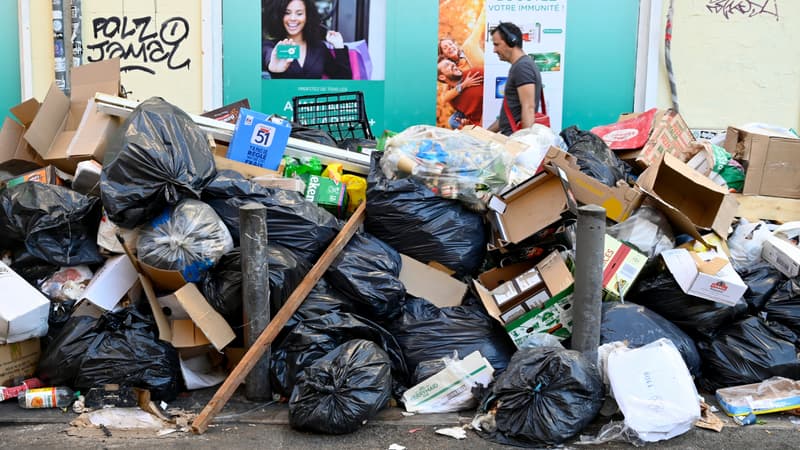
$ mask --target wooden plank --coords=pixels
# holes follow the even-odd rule
[[[354,213],[333,241],[287,300],[284,305],[229,375],[213,397],[193,422],[192,429],[194,433],[201,434],[206,431],[210,422],[221,410],[282,329],[326,271],[335,258],[342,250],[364,221],[366,202],[362,202]]]
[[[739,202],[739,206],[737,216],[746,218],[750,221],[765,220],[773,220],[781,223],[800,220],[800,199],[795,199],[776,197],[746,195],[740,194],[733,194],[734,198]]]

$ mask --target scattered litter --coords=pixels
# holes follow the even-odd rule
[[[703,402],[701,405],[701,417],[696,421],[694,425],[699,428],[708,429],[713,430],[717,432],[721,432],[724,426],[724,422],[720,418],[715,415],[712,407]]]
[[[435,430],[435,433],[438,434],[448,436],[459,440],[466,439],[466,432],[463,428],[459,427],[451,427],[449,428],[444,428]]]
[[[789,420],[792,424],[796,425],[800,425],[800,418],[798,417],[790,417]]]
[[[401,414],[406,417],[414,416],[416,414],[411,412],[402,411]]]
[[[398,444],[391,444],[388,449],[389,450],[406,450],[406,447]]]
[[[409,430],[409,433],[415,433],[419,431],[421,431],[424,429],[422,428],[414,428]]]

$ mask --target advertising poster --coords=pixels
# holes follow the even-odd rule
[[[385,76],[385,0],[262,0],[262,43],[260,55],[263,79],[328,80],[383,80]]]
[[[512,22],[522,30],[522,50],[532,57],[540,70],[547,109],[553,130],[561,130],[562,122],[565,49],[566,0],[439,0],[439,47],[437,65],[437,86],[436,119],[437,127],[456,128],[468,124],[478,124],[487,128],[501,112],[505,85],[510,64],[499,60],[492,47],[490,31],[501,22]]]

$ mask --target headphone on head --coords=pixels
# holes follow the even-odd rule
[[[501,36],[506,44],[510,47],[514,47],[518,46],[521,42],[521,37],[514,33],[509,29],[505,23],[500,22],[496,29],[500,32]]]

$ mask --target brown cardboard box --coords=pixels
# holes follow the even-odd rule
[[[151,306],[158,326],[160,339],[170,342],[177,347],[191,347],[210,344],[220,351],[235,338],[234,332],[221,315],[214,310],[194,283],[188,283],[171,294],[155,299],[155,308],[152,301]],[[149,302],[153,290],[145,288]]]
[[[72,174],[78,162],[87,159],[93,159],[102,162],[105,153],[106,141],[119,123],[119,119],[97,111],[93,103],[94,94],[99,92],[116,96],[119,92],[120,78],[119,58],[73,67],[71,71],[71,94],[69,98],[53,83],[32,123],[25,133],[24,138],[46,162]]]
[[[34,99],[30,99],[11,108],[10,112],[17,120],[7,117],[0,132],[0,169],[16,175],[43,166],[45,162],[23,138],[25,130],[33,121],[40,107],[40,103]]]
[[[9,344],[0,345],[0,386],[12,386],[15,378],[19,377],[28,378],[35,373],[40,356],[40,342],[38,337],[20,342]]]
[[[566,194],[559,177],[547,172],[542,172],[503,194],[490,198],[488,217],[494,228],[496,237],[494,246],[501,248],[511,244],[516,244],[533,235],[540,230],[556,222],[561,218],[561,214],[568,211]]]
[[[745,163],[746,173],[743,194],[783,197],[790,198],[800,198],[800,139],[789,138],[752,133],[733,127],[728,127],[725,142],[725,149],[735,157]]]
[[[430,265],[425,264],[405,255],[401,254],[402,266],[399,278],[410,294],[427,300],[439,307],[448,307],[460,305],[468,288],[466,284],[454,278],[448,274]]]
[[[691,145],[695,140],[691,130],[679,114],[672,109],[657,110],[648,140],[641,149],[615,150],[616,155],[627,161],[631,160],[641,167],[645,168],[658,161],[661,154],[670,153],[685,163],[696,153],[696,149]],[[643,113],[620,115],[619,122],[633,118]]]
[[[723,188],[691,168],[685,163],[666,152],[659,161],[651,166],[641,174],[636,183],[648,196],[654,199],[659,209],[665,213],[675,227],[700,241],[705,242],[697,229],[712,230],[723,238],[727,238],[729,229],[738,209],[738,202]]]
[[[619,222],[626,220],[641,204],[643,197],[642,192],[622,181],[616,187],[609,187],[598,180],[581,172],[575,157],[555,147],[551,147],[545,156],[544,163],[556,166],[562,169],[567,175],[569,184],[576,200],[584,204],[593,204],[601,206],[605,209],[609,219]]]

